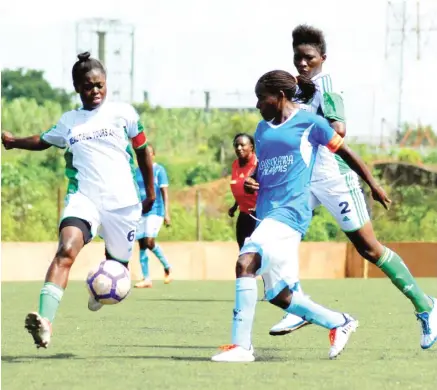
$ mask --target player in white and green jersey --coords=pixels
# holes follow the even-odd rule
[[[398,289],[412,302],[418,319],[422,328],[421,347],[425,349],[430,348],[437,340],[437,301],[424,293],[411,274],[400,256],[380,243],[375,236],[367,210],[365,200],[356,174],[352,172],[341,158],[333,154],[324,146],[319,146],[310,184],[311,196],[310,204],[313,209],[321,204],[328,209],[360,254],[366,259],[381,269]],[[323,32],[313,27],[305,25],[300,25],[293,30],[294,64],[300,74],[311,78],[317,86],[318,91],[312,101],[300,107],[327,118],[336,132],[343,138],[346,134],[346,129],[342,96],[333,92],[331,77],[322,71],[323,64],[326,59],[326,44]],[[280,335],[287,334],[308,324],[305,320],[294,315],[288,313],[282,320],[270,330],[270,335]]]
[[[60,302],[67,284],[70,270],[80,250],[98,234],[104,239],[106,259],[116,260],[126,265],[130,259],[135,240],[135,231],[142,212],[150,211],[155,198],[152,159],[146,147],[147,141],[137,113],[131,105],[106,102],[106,72],[102,64],[87,52],[78,55],[79,60],[74,64],[72,71],[73,83],[76,91],[80,96],[83,105],[80,109],[70,111],[63,114],[57,124],[42,134],[18,139],[9,133],[2,133],[2,142],[6,149],[23,149],[35,151],[42,151],[54,146],[65,149],[66,175],[69,179],[64,211],[59,226],[59,246],[47,273],[44,285],[40,294],[39,311],[27,314],[25,321],[25,327],[32,336],[37,347],[47,347],[51,340],[52,324]],[[135,150],[137,161],[146,184],[147,200],[141,202],[135,178],[135,168],[133,164],[133,151],[131,145]],[[100,309],[102,305],[90,297],[87,307],[93,311]]]

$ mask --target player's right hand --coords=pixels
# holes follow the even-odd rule
[[[15,138],[10,132],[3,132],[1,136],[2,143],[6,150],[12,149],[13,147],[12,145]]]
[[[256,180],[251,177],[249,177],[245,179],[244,184],[244,189],[246,193],[252,194],[259,190],[259,184]]]
[[[142,214],[144,214],[150,211],[152,208],[155,201],[155,199],[153,198],[147,198],[143,201],[142,202]]]
[[[381,204],[387,210],[389,210],[389,207],[392,201],[391,201],[386,193],[382,187],[378,186],[375,186],[377,187],[371,189],[373,199]]]

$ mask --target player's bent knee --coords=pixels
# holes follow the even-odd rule
[[[279,294],[269,301],[272,304],[284,310],[286,309],[290,306],[292,299],[292,294],[289,288],[290,287],[285,287]]]
[[[155,246],[155,239],[153,238],[147,237],[145,240],[145,242],[147,249],[152,250]]]
[[[246,254],[240,255],[237,261],[236,266],[236,274],[237,278],[242,277],[255,277],[256,273],[261,266],[261,259],[258,253],[247,253]]]
[[[67,242],[65,243],[61,243],[59,246],[58,251],[57,251],[55,260],[59,266],[68,268],[71,267],[79,251],[77,247],[72,243],[71,242]]]
[[[367,260],[373,263],[377,263],[377,262],[381,257],[385,248],[382,245],[378,243],[379,245],[375,247],[369,248],[357,248],[357,249],[361,256],[365,258]]]

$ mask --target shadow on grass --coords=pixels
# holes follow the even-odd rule
[[[110,360],[114,359],[157,360],[168,360],[194,362],[211,362],[211,357],[191,356],[169,356],[137,355],[126,355],[112,356],[114,355],[106,356],[90,356],[82,357],[74,354],[64,353],[65,354],[46,355],[18,355],[14,356],[10,355],[5,355],[1,357],[2,362],[11,364],[28,363],[34,363],[35,361],[42,360],[46,361],[51,360]],[[281,358],[269,355],[271,356],[261,356],[257,357],[257,362],[278,362],[282,360]],[[204,348],[211,348],[209,347],[201,347]]]
[[[3,355],[1,357],[1,361],[7,363],[20,363],[31,362],[34,360],[52,360],[75,359],[85,359],[82,357],[78,357],[77,355],[69,353],[60,353],[53,355],[25,355],[21,356]]]
[[[186,349],[190,350],[209,349],[212,353],[218,350],[218,345],[212,346],[198,346],[176,345],[145,345],[135,344],[123,345],[109,344],[105,344],[105,347],[118,348],[146,348],[169,349],[180,349],[184,350]],[[282,349],[276,348],[261,347],[257,347],[255,351],[263,351],[276,352],[287,351],[287,348]]]
[[[144,297],[137,299],[140,301],[146,301],[167,302],[178,302],[199,303],[206,302],[204,303],[219,302],[233,302],[236,300],[232,299],[193,299],[173,298],[150,298]]]

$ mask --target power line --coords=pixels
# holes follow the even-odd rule
[[[386,62],[397,53],[389,49],[395,47],[399,47],[398,57],[399,71],[397,85],[398,95],[396,121],[397,128],[396,135],[398,139],[400,134],[402,125],[403,95],[404,95],[405,57],[408,42],[411,35],[415,35],[416,58],[419,62],[422,58],[422,52],[423,38],[432,33],[437,32],[437,7],[433,12],[432,7],[435,3],[431,1],[411,0],[403,0],[399,1],[387,1],[386,26],[386,34],[385,57]],[[431,9],[423,11],[423,4],[431,5]],[[414,5],[415,10],[412,9]],[[427,44],[428,40],[424,42]]]

